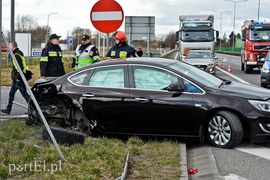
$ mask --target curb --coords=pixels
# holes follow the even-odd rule
[[[189,166],[191,166],[191,168],[196,168],[198,169],[198,173],[190,175],[189,178],[190,180],[194,179],[195,180],[199,179],[204,180],[202,179],[208,180],[212,179],[219,180],[224,180],[224,177],[219,174],[215,159],[212,151],[211,147],[207,146],[203,146],[201,147],[193,147],[189,150],[188,151],[188,156]]]
[[[188,180],[187,164],[187,155],[186,144],[184,143],[180,143],[180,168],[181,172],[180,176],[180,180]]]

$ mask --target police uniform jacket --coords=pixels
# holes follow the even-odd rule
[[[41,76],[50,77],[56,77],[64,75],[65,73],[62,57],[62,51],[59,45],[55,45],[50,42],[48,42],[46,46],[42,51],[42,53],[40,61],[40,74]]]

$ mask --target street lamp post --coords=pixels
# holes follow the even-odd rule
[[[258,0],[258,21],[259,23],[260,10],[260,0]]]
[[[57,14],[57,12],[53,12],[53,13],[48,14],[47,19],[46,34],[45,39],[45,45],[48,39],[48,33],[49,19],[50,15]]]
[[[221,17],[220,20],[221,18],[220,23],[220,52],[221,50],[221,43],[222,29],[222,15],[223,13],[232,12],[230,11],[220,11],[214,10],[212,11],[220,13]]]
[[[227,1],[235,3],[234,4],[234,16],[233,31],[233,38],[232,36],[233,40],[232,49],[233,51],[235,47],[235,35],[234,37],[235,33],[235,21],[236,7],[236,3],[239,2],[247,2],[247,0],[224,0]]]

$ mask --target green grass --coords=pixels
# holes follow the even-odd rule
[[[60,148],[66,160],[62,161],[53,143],[41,139],[41,135],[43,128],[38,126],[36,127],[30,127],[26,126],[23,120],[9,120],[7,121],[0,121],[0,179],[40,179],[44,180],[59,179],[83,179],[87,180],[96,179],[115,179],[121,176],[123,171],[127,154],[130,153],[130,162],[128,172],[128,179],[178,179],[180,176],[180,152],[178,143],[170,140],[143,140],[136,137],[132,137],[126,140],[113,138],[103,137],[97,138],[86,136],[85,143],[81,145],[64,146],[60,144]]]

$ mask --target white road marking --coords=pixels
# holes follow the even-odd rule
[[[238,176],[234,174],[229,174],[228,176],[224,176],[225,180],[248,180],[248,179]]]
[[[232,74],[218,67],[216,67],[216,68],[226,74],[239,81],[246,84],[250,84],[250,83]]]
[[[265,147],[254,144],[244,144],[240,146],[235,148],[234,149],[250,154],[260,157],[270,160],[270,149]]]

